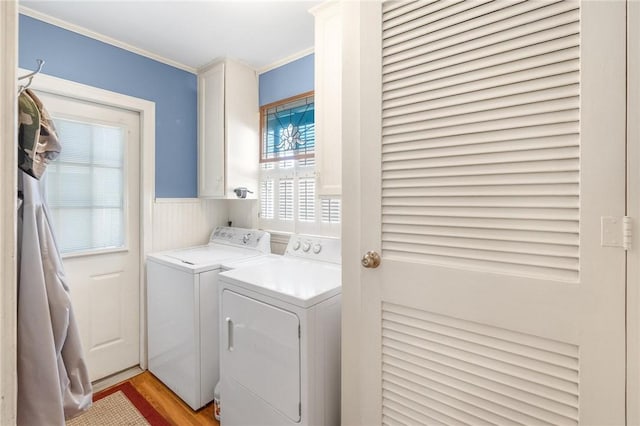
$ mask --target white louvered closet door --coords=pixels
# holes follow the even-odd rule
[[[625,424],[625,254],[621,248],[601,246],[601,217],[622,217],[625,211],[625,2],[607,2],[474,0],[367,3],[360,6],[360,82],[361,104],[362,224],[359,232],[362,252],[376,249],[383,259],[378,269],[362,269],[362,359],[363,424],[526,424]]]

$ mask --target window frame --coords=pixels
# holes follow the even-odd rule
[[[315,159],[315,144],[313,154],[297,154],[271,158],[264,158],[265,138],[266,133],[265,124],[266,111],[273,108],[313,96],[315,105],[315,91],[309,91],[261,106],[259,110],[260,118],[260,143],[258,201],[258,226],[273,233],[288,235],[298,233],[335,237],[340,237],[341,229],[341,212],[338,216],[339,222],[323,222],[322,205],[325,200],[330,203],[337,200],[341,208],[341,197],[322,197],[317,194],[317,175]],[[303,179],[314,179],[314,222],[309,222],[299,220],[300,181]],[[292,200],[293,204],[292,220],[279,219],[280,195],[280,179],[291,179],[294,193]],[[267,180],[271,180],[273,193],[272,208],[273,218],[262,218],[262,186]],[[313,165],[306,166],[299,163],[314,159]],[[293,162],[291,167],[281,168],[282,162]],[[273,164],[270,169],[265,168],[269,164]],[[318,142],[314,140],[314,144]]]
[[[287,160],[297,160],[311,158],[315,158],[315,147],[313,154],[296,154],[287,156],[271,158],[264,158],[264,128],[265,124],[264,119],[266,110],[282,105],[300,100],[309,97],[314,96],[314,105],[315,103],[315,92],[314,90],[303,93],[264,105],[259,107],[260,121],[260,138],[259,142],[260,146],[260,151],[259,162],[260,164],[272,162],[277,162]]]

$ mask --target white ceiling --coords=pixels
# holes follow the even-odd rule
[[[313,17],[307,10],[321,2],[312,0],[280,1],[269,0],[183,1],[133,0],[127,1],[103,0],[62,1],[58,0],[20,0],[20,5],[35,11],[76,25],[194,69],[198,68],[217,58],[226,57],[238,59],[257,69],[261,69],[287,57],[313,47],[314,31]]]

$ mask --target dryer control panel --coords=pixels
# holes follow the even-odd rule
[[[291,236],[284,255],[287,256],[293,256],[310,260],[314,260],[328,262],[337,264],[341,264],[341,246],[340,239],[296,234]]]

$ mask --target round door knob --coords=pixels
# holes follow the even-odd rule
[[[381,259],[380,255],[377,252],[373,251],[368,251],[363,257],[361,261],[362,265],[366,268],[376,268],[380,265]]]

